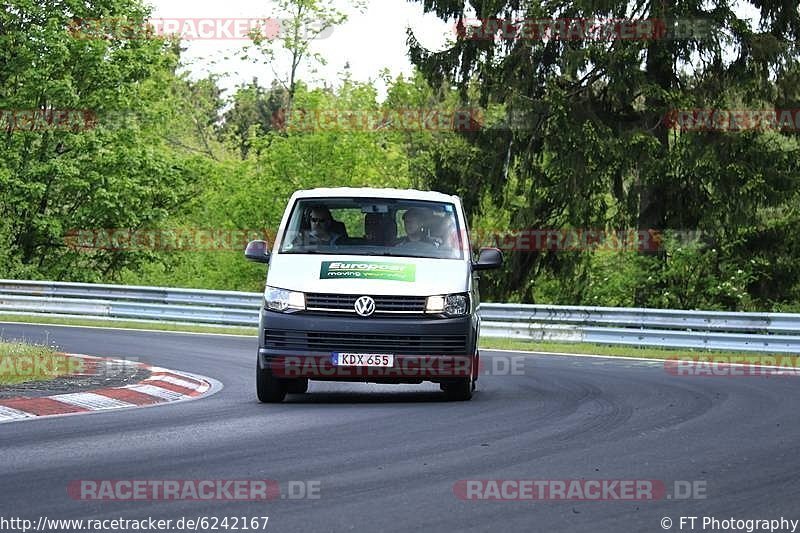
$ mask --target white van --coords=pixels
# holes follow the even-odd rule
[[[472,396],[478,372],[479,297],[477,280],[479,271],[502,266],[502,254],[497,248],[482,248],[477,261],[473,261],[463,209],[459,197],[435,192],[412,190],[357,188],[322,188],[295,192],[286,207],[271,253],[265,241],[250,241],[244,256],[249,260],[269,264],[264,303],[260,316],[259,348],[256,375],[258,399],[263,402],[281,402],[288,393],[306,393],[309,379],[385,383],[407,383],[436,382],[451,399],[468,400]]]

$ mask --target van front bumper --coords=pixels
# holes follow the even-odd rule
[[[301,313],[285,314],[262,310],[258,357],[261,368],[269,368],[276,377],[290,379],[304,378],[338,381],[366,381],[382,383],[419,383],[423,381],[442,382],[474,376],[477,369],[477,347],[478,319],[476,315],[454,318],[364,318],[352,316],[324,316]],[[393,355],[394,363],[392,367],[334,366],[333,353],[364,353]]]

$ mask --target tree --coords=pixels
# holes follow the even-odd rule
[[[194,154],[175,150],[169,140],[172,113],[181,108],[179,99],[163,88],[182,84],[174,75],[178,62],[173,44],[157,38],[131,38],[117,31],[101,35],[75,35],[75,22],[120,17],[141,28],[148,13],[136,0],[99,0],[75,4],[52,1],[13,0],[0,15],[0,107],[9,117],[36,116],[26,127],[8,121],[0,139],[0,217],[8,222],[3,232],[12,254],[2,258],[1,270],[31,277],[82,280],[101,280],[146,259],[149,255],[131,253],[106,242],[103,249],[79,250],[67,238],[75,230],[89,230],[100,236],[105,229],[142,228],[158,223],[185,204],[202,184]],[[64,111],[73,122],[57,124],[54,118]]]
[[[670,0],[545,2],[424,0],[424,8],[443,18],[460,19],[457,41],[446,51],[435,53],[425,50],[409,31],[410,58],[433,86],[452,82],[467,103],[477,89],[479,103],[503,105],[513,126],[506,131],[490,130],[466,137],[482,154],[474,163],[475,172],[457,172],[463,162],[449,159],[431,182],[459,180],[466,185],[482,172],[481,188],[491,192],[489,204],[473,201],[468,206],[472,212],[487,204],[509,212],[509,223],[518,228],[580,228],[699,229],[709,233],[710,248],[759,220],[764,209],[774,209],[797,195],[797,148],[791,140],[776,146],[771,133],[734,133],[676,132],[665,119],[673,109],[797,105],[797,44],[800,16],[795,6],[781,0],[754,2],[762,17],[761,26],[754,31],[735,13],[731,1]],[[599,18],[663,23],[667,33],[655,31],[650,38],[626,40],[516,38],[525,26],[520,20],[595,19]],[[505,275],[497,279],[498,298],[520,290],[525,301],[534,300],[533,279],[548,271],[570,282],[569,298],[581,300],[586,285],[574,282],[587,263],[587,254],[514,254]],[[635,304],[653,304],[667,288],[668,253],[659,253],[656,283],[636,288]],[[677,19],[691,20],[694,31],[676,35]],[[483,22],[472,29],[465,19],[468,13]],[[497,28],[497,19],[518,22]]]
[[[268,91],[260,86],[257,79],[253,79],[249,84],[238,87],[232,98],[232,105],[224,115],[224,124],[221,129],[221,136],[236,144],[242,159],[246,158],[251,146],[251,137],[265,134],[276,129],[280,129],[281,124],[277,123],[279,118],[283,119],[283,112],[286,108],[288,99],[288,93],[276,80]],[[255,127],[255,131],[250,130]]]
[[[273,12],[271,34],[257,30],[252,34],[253,50],[257,57],[251,59],[269,65],[277,81],[281,84],[288,95],[286,105],[288,121],[294,101],[300,67],[305,62],[324,65],[326,61],[323,55],[312,50],[312,44],[316,40],[347,20],[347,14],[334,6],[333,0],[276,0]],[[288,72],[284,73],[278,72],[275,68],[283,52],[288,55],[289,61]],[[364,0],[351,0],[351,5],[361,9],[364,5]],[[251,47],[245,47],[244,58],[250,59]]]

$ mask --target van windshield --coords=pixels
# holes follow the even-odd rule
[[[372,255],[459,259],[463,259],[461,230],[454,203],[390,199],[348,198],[308,198],[298,200],[294,206],[282,240],[280,253],[312,254],[316,253],[348,255]]]

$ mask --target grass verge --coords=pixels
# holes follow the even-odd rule
[[[135,329],[158,331],[202,333],[224,334],[253,336],[257,335],[257,328],[194,325],[159,322],[116,320],[100,320],[66,317],[54,317],[39,315],[12,315],[0,314],[0,323],[7,322],[37,324],[44,324],[97,327],[106,328]]]
[[[701,350],[686,348],[662,348],[614,345],[602,345],[587,343],[564,343],[538,342],[499,338],[481,338],[480,347],[487,349],[495,349],[575,354],[595,355],[621,357],[662,359],[679,358],[684,359],[697,358],[712,359],[714,355],[731,357],[731,362],[735,362],[733,357],[745,360],[754,358],[773,357],[790,357],[790,354],[709,350]]]
[[[0,341],[0,387],[24,382],[37,381],[50,381],[60,376],[71,372],[80,367],[82,363],[81,359],[72,358],[59,353],[47,346],[29,344],[18,342],[8,342]]]

